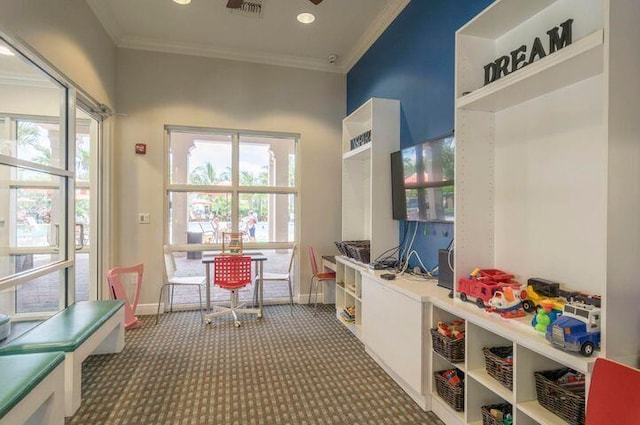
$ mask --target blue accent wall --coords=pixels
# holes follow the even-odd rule
[[[412,0],[395,20],[347,74],[347,112],[351,113],[371,97],[393,98],[401,101],[401,149],[453,131],[454,126],[454,87],[455,31],[489,5],[493,0]],[[448,246],[453,237],[453,225],[446,223],[400,223],[401,240],[406,227],[410,233],[406,237],[412,237],[416,224],[417,228],[414,246],[426,268],[431,269],[437,264],[437,251]],[[413,258],[409,264],[416,265],[417,261]]]

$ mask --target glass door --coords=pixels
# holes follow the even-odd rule
[[[97,192],[98,172],[98,142],[100,137],[101,121],[100,117],[95,117],[78,107],[76,111],[75,158],[75,274],[75,301],[93,300],[98,298],[99,278],[99,267],[97,253],[95,248],[98,235],[98,199]]]

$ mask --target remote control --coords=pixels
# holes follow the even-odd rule
[[[387,280],[393,280],[397,277],[396,276],[395,274],[387,273],[383,273],[385,274],[381,274],[380,277]]]

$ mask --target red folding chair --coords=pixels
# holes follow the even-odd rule
[[[260,319],[261,313],[258,308],[245,308],[246,302],[238,304],[238,291],[252,282],[251,261],[251,257],[245,256],[220,256],[214,258],[214,272],[213,283],[221,288],[226,289],[230,291],[230,307],[214,306],[215,312],[205,315],[205,323],[211,323],[213,318],[228,314],[232,314],[234,318],[235,326],[240,327],[242,323],[238,320],[237,313],[256,314]]]
[[[589,385],[589,391],[586,409],[586,425],[609,425],[613,424],[628,425],[640,423],[640,370],[605,358],[597,358]]]
[[[320,282],[324,281],[335,280],[336,276],[335,272],[319,272],[316,260],[315,252],[312,246],[308,246],[308,251],[312,273],[309,292],[309,296],[308,303],[311,304],[311,295],[313,291],[313,286],[315,281],[316,286],[315,295],[315,304],[317,308],[318,296],[318,289]]]

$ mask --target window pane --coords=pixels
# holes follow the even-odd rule
[[[63,124],[65,120],[60,116],[66,93],[66,89],[46,75],[39,69],[19,56],[6,56],[2,55],[2,67],[16,77],[16,84],[3,84],[0,97],[0,122],[4,121],[3,128],[0,132],[0,153],[17,158],[63,169],[65,163],[64,158]],[[14,117],[13,125],[9,125],[8,119]],[[28,85],[18,83],[18,81],[30,81]],[[0,46],[7,46],[1,41]]]
[[[262,186],[295,187],[295,138],[277,138],[261,136],[249,136],[241,135],[239,151],[239,186]]]
[[[186,193],[174,192],[169,195],[170,203],[169,217],[170,231],[170,244],[199,243],[220,243],[221,232],[231,230],[232,197],[230,193],[215,193],[193,192]]]
[[[4,223],[0,226],[6,230],[0,233],[0,277],[5,277],[32,267],[34,263],[33,252],[50,254],[40,259],[45,262],[39,265],[58,261],[64,258],[63,252],[60,248],[61,235],[64,235],[64,204],[61,200],[61,187],[63,179],[58,177],[42,176],[38,172],[33,175],[43,182],[34,188],[27,186],[22,182],[10,178],[18,173],[13,166],[0,165],[0,218],[4,218]],[[18,270],[18,263],[27,264],[22,269]],[[44,177],[51,179],[46,183]]]
[[[8,312],[12,314],[29,313],[56,312],[61,308],[60,298],[61,288],[65,273],[58,271],[52,273],[38,278],[12,288],[0,291],[0,305],[3,312]],[[36,256],[35,263],[36,267],[51,261],[46,259],[39,260],[38,258],[43,256]]]
[[[205,134],[170,132],[170,184],[215,185],[230,186],[232,182],[232,137],[228,134]]]
[[[240,223],[239,230],[246,232],[247,236],[247,241],[266,242],[294,242],[294,235],[295,221],[294,204],[295,197],[291,194],[268,194],[251,193],[247,194],[240,194],[239,199]]]

